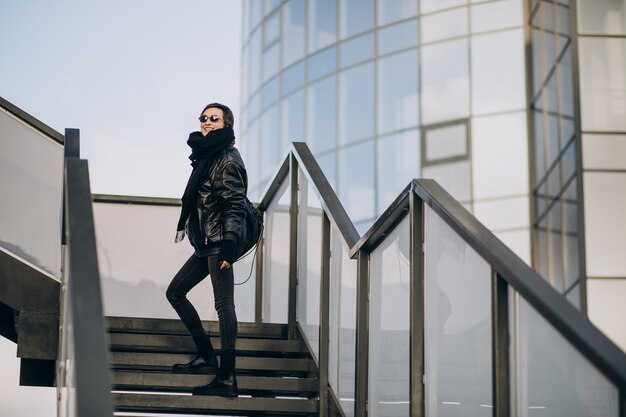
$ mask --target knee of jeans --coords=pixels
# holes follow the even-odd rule
[[[215,308],[218,314],[219,315],[220,315],[225,312],[233,310],[234,312],[235,308],[234,299],[231,297],[229,298],[217,300],[215,304]]]
[[[181,304],[185,299],[186,294],[182,294],[170,287],[169,286],[166,292],[166,296],[171,305],[175,307]]]

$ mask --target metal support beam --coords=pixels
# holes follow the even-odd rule
[[[291,154],[289,164],[289,174],[291,190],[290,201],[290,214],[289,263],[288,316],[288,335],[289,339],[295,339],[297,335],[296,323],[297,295],[298,269],[298,194],[299,190],[298,177],[298,164],[295,156]]]
[[[368,361],[369,339],[369,289],[370,285],[369,268],[369,254],[364,251],[359,251],[357,254],[357,282],[356,295],[357,299],[356,312],[356,342],[355,387],[355,416],[363,417],[367,417],[368,383],[368,373],[369,365]]]
[[[262,316],[263,306],[263,270],[265,234],[265,227],[263,231],[264,236],[259,243],[256,251],[256,260],[255,275],[256,273],[255,285],[256,289],[255,294],[255,323],[261,323],[263,318]]]
[[[323,212],[322,217],[321,262],[320,297],[320,329],[319,362],[319,417],[327,417],[329,408],[329,354],[330,310],[330,259],[331,255],[330,244],[331,228],[330,221],[327,215]]]
[[[425,417],[425,389],[423,380],[424,372],[424,344],[425,340],[424,329],[424,281],[425,277],[424,270],[424,203],[411,189],[409,198],[410,218],[410,307],[410,370],[410,416],[415,417]]]
[[[492,343],[493,401],[494,401],[493,414],[494,417],[505,417],[509,416],[510,410],[510,385],[509,342],[508,283],[493,270],[492,275]]]

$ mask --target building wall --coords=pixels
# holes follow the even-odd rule
[[[580,120],[584,211],[585,255],[587,282],[587,311],[590,319],[626,351],[626,326],[623,321],[626,316],[626,190],[626,0],[610,0],[592,1],[578,0],[576,4],[576,29],[578,33],[578,55],[579,69],[578,86],[580,97]]]
[[[307,142],[359,231],[364,232],[413,177],[434,178],[530,264],[530,211],[523,0],[472,1],[466,0],[374,0],[258,1],[244,0],[242,106],[239,143],[249,170],[252,197],[259,196],[291,141]]]

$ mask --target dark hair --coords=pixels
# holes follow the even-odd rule
[[[225,127],[231,127],[231,129],[234,125],[234,116],[230,108],[225,105],[218,103],[214,102],[214,103],[207,104],[203,110],[202,109],[201,115],[209,108],[218,108],[222,110],[224,115],[224,121]]]

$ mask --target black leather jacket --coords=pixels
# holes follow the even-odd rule
[[[199,187],[196,211],[192,213],[188,227],[189,238],[198,256],[204,256],[223,241],[228,239],[237,242],[243,233],[246,210],[247,176],[245,166],[238,150],[233,146],[229,146],[216,157]]]

